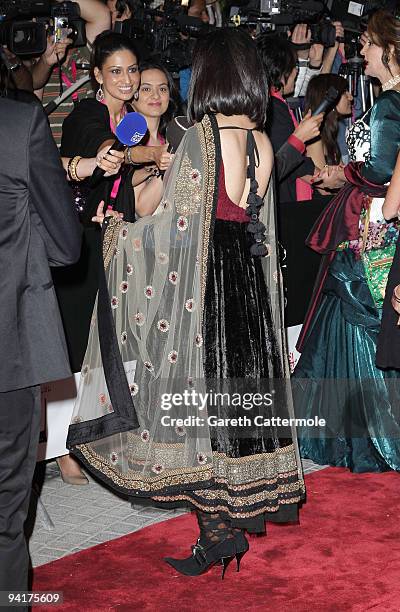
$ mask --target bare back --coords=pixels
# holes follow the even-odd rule
[[[218,114],[217,119],[220,128],[231,126],[239,127],[245,129],[221,129],[220,134],[222,155],[225,171],[225,185],[228,196],[233,202],[243,208],[247,208],[247,199],[250,187],[250,181],[247,177],[247,169],[249,161],[246,153],[247,135],[246,129],[251,129],[255,126],[244,115],[231,117]],[[268,186],[273,164],[273,153],[271,145],[267,136],[259,131],[254,130],[253,134],[259,155],[259,164],[255,171],[255,176],[259,186],[258,195],[264,196]]]

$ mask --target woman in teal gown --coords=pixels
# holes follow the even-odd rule
[[[347,141],[352,162],[343,169],[338,169],[346,183],[314,226],[309,238],[309,246],[325,255],[310,308],[300,337],[299,348],[302,352],[293,377],[296,417],[318,417],[326,419],[326,427],[299,429],[300,449],[303,457],[312,459],[316,463],[350,468],[354,472],[384,471],[389,469],[400,470],[400,393],[398,387],[400,372],[395,370],[379,370],[374,363],[387,277],[399,232],[399,222],[385,222],[382,212],[386,184],[390,181],[400,146],[400,28],[400,22],[387,12],[379,11],[370,20],[362,52],[366,61],[366,74],[379,78],[383,91],[369,111],[349,129]]]

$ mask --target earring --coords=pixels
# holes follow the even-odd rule
[[[134,94],[133,98],[136,102],[139,98],[139,91],[137,90]]]
[[[96,99],[98,102],[102,102],[104,99],[104,93],[101,85],[100,84],[98,90],[96,94]]]

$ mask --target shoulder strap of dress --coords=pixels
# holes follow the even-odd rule
[[[266,229],[263,223],[259,221],[260,210],[263,204],[263,200],[258,194],[258,183],[255,177],[255,168],[260,166],[260,161],[259,153],[253,132],[257,128],[245,128],[237,126],[221,126],[218,130],[229,129],[236,129],[245,130],[247,133],[246,151],[249,161],[247,169],[247,176],[250,180],[250,188],[247,200],[246,214],[251,218],[247,226],[247,230],[250,234],[252,238],[252,243],[250,247],[250,251],[253,256],[264,256],[268,253],[268,249],[264,243],[266,239],[265,232]]]
[[[249,164],[252,168],[259,167],[259,154],[256,142],[254,136],[253,131],[257,130],[257,127],[252,128],[248,128],[237,126],[218,126],[219,130],[233,129],[242,130],[247,132],[247,148],[246,150],[249,157]],[[258,160],[256,164],[255,158]]]

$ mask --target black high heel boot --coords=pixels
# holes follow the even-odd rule
[[[200,536],[194,546],[192,546],[192,555],[185,559],[165,558],[165,561],[182,574],[192,576],[196,576],[205,572],[217,563],[222,563],[222,580],[228,566],[236,554],[235,538],[228,524],[222,520],[219,514],[204,513],[198,511],[197,516],[200,528]]]

